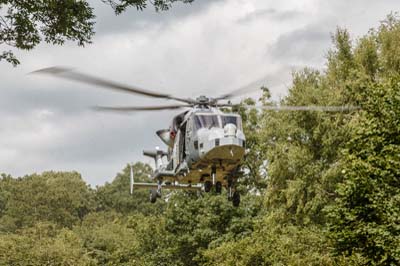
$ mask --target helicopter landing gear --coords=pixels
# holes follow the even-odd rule
[[[232,203],[234,207],[238,207],[240,204],[240,195],[238,191],[234,191],[232,197]]]
[[[231,177],[229,178],[228,179],[228,184],[227,189],[228,199],[230,202],[231,200],[234,207],[238,207],[240,204],[240,196],[239,192],[235,188],[233,179]]]
[[[210,192],[213,186],[212,182],[210,181],[205,181],[204,184],[204,190],[206,193]],[[218,182],[215,183],[215,191],[217,194],[221,194],[222,190],[222,183],[218,181]]]
[[[222,183],[218,181],[217,183],[216,181],[215,187],[215,191],[217,194],[221,194],[222,190]]]
[[[162,185],[162,181],[158,181],[158,184],[157,189],[151,189],[150,192],[150,201],[151,203],[155,203],[157,199],[157,198],[161,198],[161,191]]]
[[[214,165],[211,170],[212,181],[212,185],[215,185],[216,183],[216,168]]]
[[[155,189],[151,189],[150,192],[150,201],[151,203],[155,203],[157,199],[158,195],[157,194],[157,190]]]
[[[222,190],[222,183],[220,181],[216,181],[216,168],[214,165],[211,170],[212,181],[212,185],[215,186],[215,191],[217,194],[221,194]]]
[[[211,191],[212,185],[213,185],[211,181],[205,181],[204,186],[204,191],[208,193],[209,192]]]

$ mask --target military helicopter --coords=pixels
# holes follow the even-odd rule
[[[162,194],[162,189],[173,189],[194,190],[210,192],[214,186],[215,193],[221,194],[223,187],[227,189],[228,198],[235,207],[240,205],[240,195],[236,188],[238,178],[240,174],[240,165],[245,155],[246,141],[242,126],[242,121],[240,115],[221,111],[222,107],[233,107],[232,102],[221,103],[233,97],[249,91],[249,86],[243,87],[226,94],[213,98],[202,95],[195,99],[175,97],[170,95],[150,91],[133,86],[128,86],[93,76],[81,73],[65,67],[51,67],[31,72],[38,74],[45,74],[57,77],[80,82],[90,85],[151,97],[177,101],[182,103],[173,105],[112,107],[96,106],[95,110],[121,112],[153,111],[187,109],[173,118],[169,128],[159,130],[155,132],[166,145],[166,150],[156,149],[151,151],[145,150],[143,154],[154,159],[155,163],[155,169],[152,179],[155,183],[134,183],[132,166],[130,177],[131,181],[130,190],[132,194],[135,188],[150,188],[150,200],[153,204]],[[329,111],[334,112],[351,110],[357,108],[350,106],[240,106],[246,108],[257,108],[280,111]]]

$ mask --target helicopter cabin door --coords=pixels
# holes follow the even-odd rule
[[[183,162],[186,156],[185,138],[186,132],[186,122],[180,126],[175,138],[173,154],[173,166],[176,170],[179,165],[179,164]]]
[[[178,168],[177,167],[179,163],[179,140],[181,137],[181,133],[179,129],[175,137],[173,148],[172,158],[173,162],[173,168],[174,170]]]

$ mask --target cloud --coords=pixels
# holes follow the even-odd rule
[[[236,21],[239,23],[248,23],[257,20],[262,19],[267,17],[271,19],[279,21],[288,20],[293,20],[298,18],[304,15],[304,13],[296,10],[288,10],[280,11],[276,9],[272,8],[268,8],[264,9],[256,10],[247,14],[243,17],[240,18]]]
[[[278,38],[276,42],[267,48],[267,54],[276,60],[280,60],[292,65],[304,65],[320,67],[331,43],[331,35],[332,27],[334,30],[334,23],[331,21],[327,21],[321,24],[309,24],[304,27],[282,35]]]
[[[127,10],[119,15],[116,15],[110,6],[103,3],[103,2],[95,0],[88,1],[95,10],[97,21],[95,28],[98,35],[103,35],[127,32],[130,31],[146,29],[150,27],[164,28],[171,23],[182,20],[195,15],[201,13],[222,1],[223,0],[200,0],[185,4],[181,2],[177,2],[172,5],[172,8],[167,11],[156,12],[152,5],[142,11],[138,11],[134,8],[127,9]]]

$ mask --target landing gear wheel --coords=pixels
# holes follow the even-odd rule
[[[156,189],[151,189],[150,192],[150,201],[151,203],[155,203],[157,199],[158,195],[158,193]]]
[[[238,191],[235,191],[233,194],[232,199],[232,203],[234,207],[238,207],[240,204],[240,195]]]
[[[217,183],[216,181],[215,190],[217,194],[221,194],[222,190],[222,183],[218,181]]]
[[[212,186],[212,182],[210,181],[205,181],[204,186],[204,191],[207,192],[207,193],[211,191]]]

